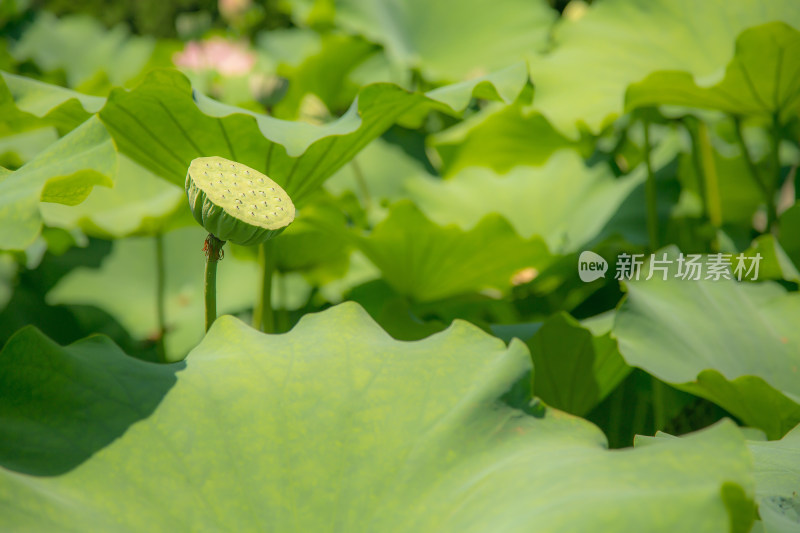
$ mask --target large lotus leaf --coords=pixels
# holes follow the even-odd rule
[[[110,314],[136,339],[154,339],[159,333],[156,310],[157,278],[156,241],[151,237],[134,237],[114,241],[114,247],[99,269],[78,268],[69,272],[47,295],[48,304],[94,305],[103,309]],[[183,356],[203,337],[203,275],[205,259],[202,249],[207,232],[198,226],[193,225],[167,233],[163,236],[165,281],[164,296],[166,330],[165,345],[168,358],[174,360]],[[220,312],[237,312],[252,307],[258,291],[258,270],[255,262],[238,260],[234,254],[228,254],[219,265],[217,284],[217,304]]]
[[[479,0],[445,0],[434,2],[422,0],[370,0],[366,1],[340,0],[336,6],[336,21],[339,26],[383,45],[391,61],[404,68],[419,70],[424,78],[434,82],[452,82],[472,78],[508,66],[525,58],[526,54],[543,48],[556,13],[544,1],[510,0],[497,0],[489,8]]]
[[[442,173],[448,175],[454,174],[464,168],[471,166],[486,166],[500,173],[504,173],[519,165],[527,165],[536,166],[544,164],[553,153],[562,148],[570,147],[575,144],[556,131],[542,115],[523,111],[524,103],[518,102],[511,106],[492,105],[448,129],[431,136],[430,143],[437,151],[442,159]]]
[[[607,451],[601,431],[587,422],[549,409],[536,419],[502,404],[498,399],[531,368],[524,345],[517,341],[509,347],[463,321],[421,342],[399,342],[390,338],[355,304],[345,304],[316,315],[305,316],[288,335],[263,335],[230,316],[218,319],[203,342],[178,366],[129,361],[103,338],[91,338],[62,349],[29,328],[13,338],[0,355],[0,409],[16,422],[0,426],[0,527],[5,530],[189,531],[193,530],[493,532],[551,531],[638,532],[704,532],[747,531],[752,520],[752,461],[740,432],[729,422],[691,436],[629,451]],[[42,360],[36,373],[28,371],[33,357]],[[62,446],[75,464],[66,471]]]
[[[214,154],[238,161],[267,174],[285,189],[296,204],[302,204],[330,175],[347,162],[370,141],[380,135],[398,118],[423,105],[443,105],[448,99],[437,100],[418,93],[409,93],[394,85],[376,84],[363,88],[349,110],[339,120],[323,125],[286,121],[216,102],[192,91],[187,79],[175,71],[158,70],[150,73],[134,91],[114,90],[100,115],[122,152],[158,175],[174,183],[182,185],[190,161],[196,157]],[[478,90],[480,83],[476,83],[473,89]]]
[[[406,189],[425,214],[438,224],[455,223],[464,228],[473,226],[487,214],[497,213],[506,218],[522,237],[541,236],[551,249],[559,252],[576,250],[599,233],[620,205],[645,178],[643,167],[625,178],[615,178],[609,168],[601,164],[588,168],[579,155],[571,150],[563,150],[554,154],[543,167],[516,167],[505,175],[498,175],[490,169],[474,167],[463,170],[450,179],[417,178],[406,183]]]
[[[105,99],[80,93],[54,85],[0,71],[0,121],[8,124],[17,131],[40,126],[42,122],[56,126],[63,131],[68,131],[87,120],[94,113],[100,110],[105,102]]]
[[[653,73],[641,82],[631,86],[627,94],[626,103],[628,108],[651,105],[667,104],[714,109],[736,114],[777,114],[784,119],[796,115],[800,109],[800,32],[785,23],[774,22],[745,30],[736,41],[736,52],[728,66],[723,80],[710,87],[699,86],[692,75],[686,72],[661,72]]]
[[[140,73],[152,55],[155,48],[155,40],[149,37],[131,36],[126,28],[121,25],[109,30],[90,16],[73,16],[60,19],[45,11],[39,11],[36,21],[24,32],[21,39],[10,50],[16,61],[32,60],[45,71],[63,69],[69,86],[76,87],[90,81],[100,73],[104,74],[113,85],[122,85]]]
[[[761,439],[748,440],[747,444],[754,458],[756,488],[755,489],[759,515],[765,533],[794,533],[800,530],[800,494],[797,489],[800,485],[800,426],[796,426],[780,440],[768,441]],[[655,437],[636,436],[635,446],[642,447],[662,440],[678,438],[659,431]]]
[[[509,289],[512,283],[514,273],[526,268],[542,269],[553,260],[541,238],[523,239],[504,219],[496,215],[486,216],[470,230],[463,230],[453,225],[439,226],[424,216],[411,202],[401,201],[393,206],[387,218],[376,226],[368,236],[356,236],[356,244],[363,252],[382,272],[385,279],[400,293],[419,301],[429,301],[483,289]]]
[[[733,57],[735,39],[746,28],[774,21],[783,21],[800,28],[800,12],[794,0],[773,0],[766,2],[743,0],[710,0],[699,3],[686,0],[608,0],[592,4],[583,17],[573,20],[564,19],[554,32],[555,47],[553,53],[531,59],[531,75],[536,88],[534,104],[559,130],[577,136],[577,125],[582,122],[593,131],[599,131],[611,120],[624,111],[625,93],[629,85],[640,81],[653,72],[665,70],[685,71],[701,82],[718,75]]]
[[[608,331],[597,335],[579,323],[566,313],[559,313],[548,319],[527,342],[533,360],[534,370],[534,390],[536,395],[553,407],[581,416],[585,415],[601,401],[627,376],[631,369],[621,357],[615,341]]]
[[[674,262],[666,281],[659,272],[648,280],[626,282],[628,294],[617,315],[614,333],[619,342],[620,351],[628,364],[642,368],[663,381],[713,401],[741,419],[748,425],[762,429],[772,438],[779,438],[800,421],[800,330],[796,327],[800,314],[800,294],[787,292],[773,283],[750,283],[731,280],[683,280],[674,276],[677,256],[673,249],[666,257]]]
[[[40,201],[53,202],[69,205],[76,205],[85,199],[95,185],[112,186],[117,159],[112,140],[98,119],[92,118],[49,147],[34,159],[16,171],[0,178],[0,240],[0,249],[23,250],[35,240],[41,229],[42,219],[39,209]]]
[[[75,207],[43,202],[39,207],[46,225],[68,229],[79,228],[88,235],[109,239],[116,239],[130,236],[162,233],[175,216],[185,215],[186,222],[193,220],[186,207],[186,196],[183,188],[161,179],[120,153],[113,188],[99,187],[94,189],[85,201]],[[183,213],[176,213],[182,209]]]

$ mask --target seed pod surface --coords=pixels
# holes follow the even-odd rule
[[[192,161],[187,172],[185,187],[190,206],[195,219],[209,232],[221,240],[243,245],[258,244],[278,235],[295,219],[295,208],[287,193],[276,183],[265,175],[249,167],[217,156],[196,158]]]

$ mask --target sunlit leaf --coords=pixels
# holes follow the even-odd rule
[[[511,286],[514,273],[524,268],[541,269],[552,260],[544,242],[538,237],[527,239],[520,237],[504,219],[495,215],[485,217],[470,230],[464,230],[452,225],[442,227],[429,220],[410,202],[403,201],[394,205],[389,214],[368,236],[357,236],[356,243],[365,255],[381,270],[385,279],[400,293],[421,301],[437,299],[489,288],[504,290]]]
[[[626,103],[628,108],[651,105],[667,104],[714,109],[738,115],[777,115],[785,119],[798,114],[800,103],[800,32],[783,22],[774,22],[746,30],[737,38],[735,55],[728,65],[723,80],[711,86],[699,85],[689,72],[659,72],[652,74],[641,82],[631,86],[627,94]]]
[[[123,155],[118,155],[118,167],[114,176],[114,188],[99,187],[94,189],[85,201],[75,206],[46,203],[39,205],[45,224],[68,229],[79,228],[88,235],[109,239],[120,238],[137,235],[149,235],[163,232],[173,216],[184,215],[185,223],[193,223],[190,212],[186,206],[186,197],[184,189],[155,176]]]
[[[0,527],[11,530],[61,528],[166,531],[204,529],[303,531],[336,528],[345,531],[476,531],[716,532],[732,530],[732,521],[751,513],[738,527],[750,527],[753,489],[750,456],[740,432],[729,422],[685,438],[664,441],[638,450],[608,452],[601,432],[586,422],[547,408],[535,418],[503,405],[498,399],[531,368],[522,343],[506,344],[463,322],[420,342],[399,342],[390,338],[355,304],[347,304],[304,318],[289,334],[266,336],[229,317],[219,318],[205,339],[182,364],[160,365],[131,361],[105,339],[94,337],[62,349],[31,328],[15,336],[0,354],[0,413],[13,413],[17,423],[0,425]],[[29,373],[30,356],[39,359],[41,372]]]
[[[542,167],[517,166],[503,176],[484,168],[469,168],[446,180],[420,178],[407,182],[406,188],[425,214],[439,224],[456,223],[463,228],[472,227],[483,217],[491,213],[501,214],[524,237],[541,236],[552,250],[562,252],[577,249],[599,233],[625,199],[644,179],[644,168],[627,177],[617,179],[605,165],[587,167],[578,154],[570,149],[555,153]]]
[[[713,0],[697,3],[680,0],[608,0],[592,4],[583,17],[576,20],[563,19],[554,32],[555,47],[552,53],[531,59],[531,74],[536,90],[533,105],[560,130],[576,138],[579,123],[597,132],[624,111],[625,93],[629,85],[640,81],[654,72],[667,70],[684,71],[700,82],[715,81],[734,55],[734,44],[737,37],[746,28],[774,21],[782,21],[800,28],[800,13],[794,0],[776,0],[765,2]]]
[[[117,162],[115,150],[110,137],[100,121],[95,118],[88,121],[40,153],[37,157],[15,172],[0,177],[0,226],[3,230],[0,234],[0,249],[22,250],[31,244],[40,232],[42,220],[39,208],[41,201],[75,205],[84,200],[95,185],[112,186]]]
[[[387,129],[396,119],[422,106],[445,105],[452,95],[448,93],[438,99],[418,93],[410,93],[394,85],[378,84],[363,88],[354,103],[342,117],[333,122],[323,125],[286,121],[219,103],[192,91],[187,79],[175,71],[153,71],[134,91],[114,90],[100,116],[109,129],[120,151],[158,175],[176,184],[183,184],[187,167],[193,158],[213,154],[237,161],[267,174],[284,188],[296,204],[301,205],[328,177],[351,159],[367,144]]]

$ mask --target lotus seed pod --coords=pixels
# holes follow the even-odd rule
[[[210,233],[219,239],[241,245],[260,244],[279,234],[295,219],[295,208],[288,194],[277,184],[265,175],[244,165],[215,156],[194,159],[188,168],[185,187],[190,206],[195,219]]]

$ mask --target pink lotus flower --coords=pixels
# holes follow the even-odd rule
[[[218,37],[202,42],[194,41],[187,43],[183,51],[174,54],[173,59],[174,64],[179,67],[194,70],[215,70],[221,74],[228,76],[241,75],[249,73],[255,64],[255,55],[242,45]]]

